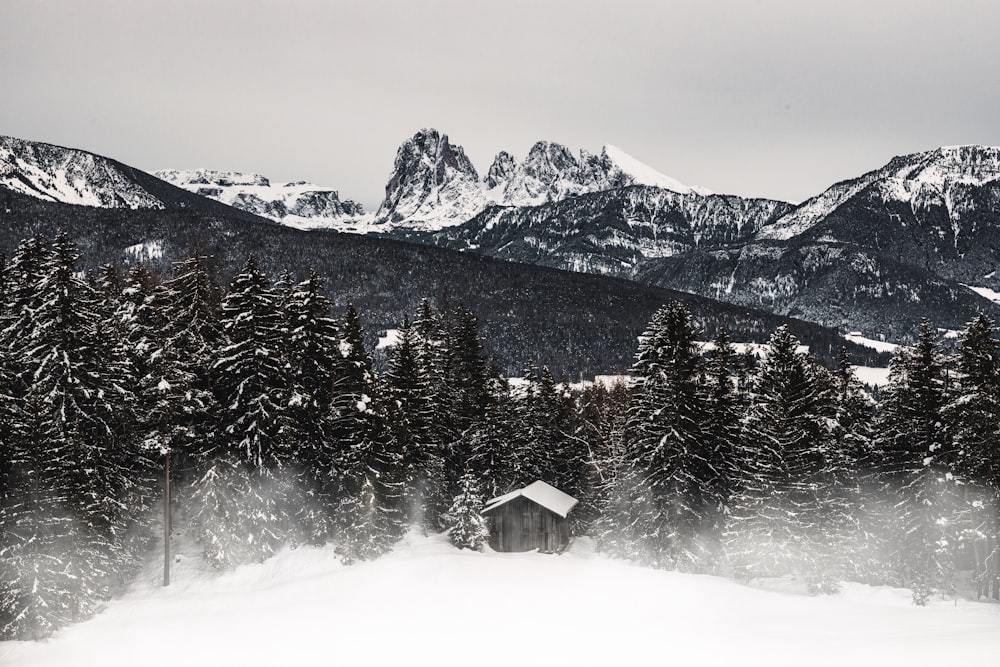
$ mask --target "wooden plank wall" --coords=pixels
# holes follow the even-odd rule
[[[526,498],[520,497],[512,500],[489,513],[490,521],[490,545],[494,550],[504,552],[518,552],[539,549],[546,552],[559,552],[569,544],[569,526],[567,520]]]

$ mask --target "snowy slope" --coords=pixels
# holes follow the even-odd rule
[[[635,185],[646,185],[669,190],[683,194],[695,193],[705,195],[713,194],[709,189],[698,187],[689,187],[670,177],[663,174],[634,158],[617,147],[605,144],[602,153],[618,170],[623,175]]]
[[[95,618],[68,629],[42,643],[0,643],[0,663],[5,667],[227,666],[374,665],[494,666],[527,665],[736,665],[745,666],[906,665],[910,667],[994,663],[1000,649],[1000,605],[936,599],[927,609],[911,605],[909,591],[848,584],[840,597],[806,597],[794,581],[769,582],[764,589],[719,578],[644,569],[594,555],[587,540],[578,540],[565,555],[475,553],[453,549],[442,536],[412,537],[394,553],[374,562],[342,568],[330,548],[284,551],[271,560],[217,577],[200,569],[193,559],[182,559],[170,588],[159,588],[154,567],[146,580]]]
[[[163,202],[136,183],[134,177],[119,163],[89,152],[37,142],[27,141],[7,136],[0,136],[0,185],[20,193],[45,200],[80,205],[113,208],[163,208]]]
[[[972,146],[953,146],[895,158],[881,168],[867,173],[857,178],[836,184],[817,196],[810,199],[782,218],[758,232],[759,239],[787,240],[804,232],[820,222],[839,207],[866,188],[877,187],[884,200],[908,202],[917,207],[928,195],[943,198],[950,212],[955,204],[951,198],[951,191],[957,186],[981,186],[1000,179],[1000,147]]]
[[[160,170],[153,172],[155,176],[191,192],[214,199],[231,206],[301,229],[323,228],[355,225],[366,217],[362,206],[350,200],[340,200],[338,191],[302,181],[283,183],[271,183],[266,177],[253,173],[196,169],[192,170]]]

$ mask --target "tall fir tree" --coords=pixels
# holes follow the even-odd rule
[[[879,476],[885,493],[894,498],[892,524],[896,529],[891,537],[893,565],[900,578],[899,583],[910,586],[915,604],[924,605],[935,592],[949,593],[953,586],[956,495],[955,480],[955,453],[944,425],[943,411],[947,402],[945,364],[930,324],[925,321],[920,327],[916,346],[900,351],[892,362],[889,385],[884,395],[877,426],[876,453],[879,459]]]
[[[956,497],[956,549],[965,551],[974,572],[974,581],[979,595],[1000,600],[1000,522],[997,517],[1000,506],[1000,347],[993,322],[981,314],[970,323],[962,334],[958,345],[957,384],[942,412],[955,451]]]
[[[851,534],[848,462],[836,448],[832,434],[835,405],[826,372],[797,350],[798,342],[784,326],[773,333],[757,381],[748,416],[748,436],[756,445],[754,456],[745,462],[729,515],[724,540],[728,560],[737,575],[743,578],[792,574],[805,577],[814,592],[834,592],[846,569],[841,545]]]
[[[718,474],[713,466],[705,430],[704,405],[699,392],[701,362],[696,344],[697,330],[688,309],[680,302],[672,302],[656,312],[640,342],[633,370],[636,381],[624,431],[623,458],[616,491],[618,510],[625,513],[618,521],[626,554],[656,567],[694,571],[707,569],[707,533],[713,528],[712,484]]]

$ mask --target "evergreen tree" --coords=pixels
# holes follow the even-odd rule
[[[656,312],[641,340],[632,372],[637,379],[624,430],[623,459],[615,493],[618,509],[626,514],[617,521],[623,533],[625,554],[658,567],[696,571],[706,568],[706,532],[711,530],[712,514],[711,485],[718,475],[711,463],[705,430],[704,407],[699,394],[700,358],[695,344],[697,330],[684,304],[673,302]]]
[[[4,512],[3,583],[5,633],[11,636],[40,637],[69,621],[85,616],[135,570],[147,534],[144,500],[150,493],[142,487],[149,464],[137,445],[134,429],[132,382],[126,362],[115,355],[116,343],[103,328],[97,296],[93,289],[75,276],[76,248],[63,234],[49,248],[37,241],[23,246],[18,265],[28,273],[20,276],[14,298],[33,309],[13,319],[3,333],[19,359],[10,386],[17,387],[24,417],[7,446],[6,472],[11,498]]]
[[[806,577],[814,592],[833,592],[844,575],[845,563],[840,545],[851,536],[851,512],[847,463],[831,437],[835,407],[829,381],[823,370],[797,351],[798,341],[782,326],[771,337],[766,360],[762,363],[748,417],[748,436],[757,447],[753,457],[745,462],[732,503],[724,539],[728,560],[740,578],[794,574]]]
[[[523,478],[518,470],[516,454],[518,441],[515,403],[506,380],[496,379],[491,382],[491,399],[484,416],[463,434],[462,450],[467,452],[466,463],[469,469],[475,472],[483,481],[482,489],[487,500],[506,493],[516,487]]]
[[[925,604],[934,592],[951,591],[954,563],[952,548],[955,513],[955,455],[944,426],[943,411],[947,402],[943,360],[935,341],[933,329],[925,321],[919,331],[917,344],[911,349],[902,349],[893,360],[889,384],[881,407],[875,444],[879,461],[879,476],[886,494],[894,497],[895,514],[891,524],[897,528],[892,538],[894,565],[903,583],[910,586],[915,604]]]
[[[449,537],[451,541],[457,548],[478,551],[482,550],[482,546],[488,535],[488,531],[485,520],[480,513],[483,506],[483,502],[475,475],[468,473],[460,478],[459,486],[461,491],[455,498],[449,510],[444,516],[444,524],[449,530]]]
[[[958,348],[958,382],[943,412],[955,453],[956,497],[956,534],[960,543],[955,547],[969,553],[979,594],[1000,599],[1000,529],[997,512],[1000,505],[1000,342],[996,341],[994,324],[981,313],[963,332]]]
[[[401,454],[405,489],[407,517],[411,523],[418,523],[435,528],[443,508],[440,503],[444,487],[444,459],[436,431],[435,410],[433,403],[433,379],[429,370],[427,349],[420,351],[421,346],[428,347],[427,341],[418,338],[418,332],[406,317],[399,331],[398,341],[392,352],[386,377],[386,387],[392,435]]]
[[[283,353],[284,334],[276,293],[252,256],[241,273],[234,278],[231,288],[222,305],[222,326],[226,340],[213,367],[220,406],[220,429],[225,447],[216,463],[227,473],[207,474],[195,482],[193,497],[225,496],[227,487],[205,489],[198,486],[230,483],[232,496],[207,507],[233,507],[235,512],[208,516],[197,523],[203,530],[199,536],[209,554],[215,543],[231,543],[238,536],[248,535],[249,549],[234,555],[252,560],[262,560],[272,554],[290,535],[290,516],[299,505],[295,492],[293,466],[297,431],[289,413],[292,383],[291,373]],[[228,555],[226,564],[235,563]]]
[[[337,466],[340,453],[332,432],[334,389],[338,374],[344,371],[344,360],[341,352],[337,324],[329,315],[330,304],[322,292],[322,282],[313,271],[306,280],[289,287],[283,310],[286,320],[286,357],[291,370],[291,378],[294,388],[288,407],[290,418],[297,426],[297,485],[300,491],[296,519],[307,539],[314,543],[322,543],[334,533],[333,514],[336,504],[325,492],[338,484]]]

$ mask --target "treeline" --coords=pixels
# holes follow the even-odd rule
[[[954,359],[943,357],[927,327],[918,346],[895,360],[892,384],[879,411],[861,390],[846,361],[831,372],[796,351],[797,340],[783,327],[773,335],[767,357],[757,365],[734,353],[723,333],[704,357],[695,342],[700,336],[685,306],[675,302],[657,312],[639,346],[633,388],[594,386],[576,393],[543,370],[530,369],[515,389],[487,362],[475,315],[463,307],[437,309],[425,300],[403,321],[383,372],[375,372],[355,309],[334,320],[319,277],[269,279],[251,257],[225,290],[216,284],[201,257],[182,261],[162,283],[140,264],[124,276],[112,265],[91,276],[77,272],[77,249],[67,237],[24,240],[0,273],[0,638],[38,638],[91,613],[134,578],[158,530],[165,463],[171,463],[173,525],[198,539],[206,559],[222,569],[265,559],[284,545],[333,543],[346,563],[375,557],[391,548],[410,525],[436,531],[457,521],[471,544],[479,530],[469,505],[541,478],[582,501],[572,514],[578,534],[594,534],[604,550],[657,567],[751,576],[803,575],[820,591],[845,578],[912,586],[917,602],[948,588],[956,567],[974,568],[982,592],[996,596],[997,396],[996,342],[986,319],[970,325]]]
[[[112,264],[89,276],[77,272],[78,250],[64,234],[52,241],[36,237],[23,243],[0,268],[0,638],[37,638],[89,615],[135,577],[161,525],[160,510],[166,464],[170,463],[173,526],[197,538],[206,559],[221,569],[265,559],[283,545],[335,543],[345,563],[377,556],[392,546],[411,524],[438,531],[466,473],[474,470],[484,492],[492,494],[540,476],[573,489],[567,469],[584,455],[578,441],[559,441],[575,406],[571,395],[547,371],[529,372],[525,390],[515,396],[486,359],[475,316],[462,306],[439,311],[426,302],[402,322],[384,373],[375,372],[358,317],[352,306],[336,321],[315,273],[300,281],[285,273],[272,282],[251,257],[225,290],[214,283],[203,259],[195,257],[178,264],[172,277],[159,283],[142,264],[123,276]]]
[[[1000,551],[998,545],[1000,478],[1000,348],[991,322],[982,315],[968,325],[953,356],[938,347],[932,327],[924,322],[914,348],[904,348],[892,361],[890,381],[877,407],[862,390],[845,356],[833,371],[796,352],[798,341],[783,327],[772,335],[765,358],[749,374],[741,371],[726,336],[720,336],[713,351],[703,358],[696,347],[697,331],[685,306],[675,302],[657,312],[640,344],[634,369],[638,379],[622,421],[607,502],[596,531],[604,550],[654,566],[693,572],[719,572],[743,579],[792,575],[805,579],[813,592],[834,592],[841,580],[910,587],[916,604],[925,604],[933,594],[954,594],[958,570],[971,571],[978,595],[1000,600]]]

